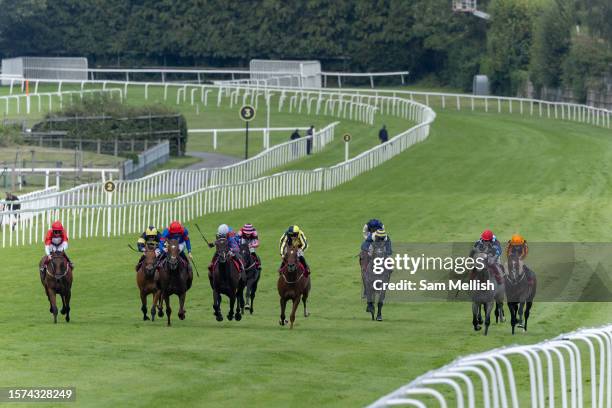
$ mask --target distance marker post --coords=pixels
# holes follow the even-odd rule
[[[351,139],[351,135],[349,133],[345,133],[343,136],[343,139],[345,143],[345,161],[348,161],[349,157],[349,143]]]
[[[249,129],[249,122],[255,118],[256,112],[254,108],[250,105],[245,105],[240,108],[239,114],[240,118],[245,122],[245,160],[248,159],[248,151]]]

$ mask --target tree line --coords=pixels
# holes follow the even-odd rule
[[[488,21],[452,11],[450,0],[250,0],[0,0],[0,55],[5,56],[35,55],[48,56],[86,56],[92,65],[138,66],[151,65],[184,66],[246,66],[251,58],[319,59],[327,70],[381,71],[386,70],[410,70],[412,80],[470,90],[473,76],[479,73],[490,75],[493,92],[511,95],[520,93],[529,79],[538,91],[543,87],[568,87],[582,98],[588,88],[598,86],[610,70],[612,35],[612,6],[610,0],[482,0],[478,3],[493,17]]]

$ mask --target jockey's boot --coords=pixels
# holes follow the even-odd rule
[[[303,265],[305,269],[305,277],[308,277],[310,274],[310,270],[309,266],[306,261],[304,257],[302,256],[300,256],[299,259],[300,261]]]
[[[69,258],[65,251],[63,252],[62,252],[71,270],[74,270],[74,265],[70,259]]]

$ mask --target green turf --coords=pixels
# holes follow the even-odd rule
[[[439,112],[430,138],[383,165],[330,192],[274,200],[249,209],[207,216],[197,221],[211,237],[217,224],[252,222],[260,231],[264,269],[253,315],[240,322],[214,322],[210,289],[204,275],[211,251],[205,248],[190,222],[195,258],[202,275],[188,294],[186,321],[176,319],[176,298],[174,327],[168,329],[163,322],[142,322],[133,269],[136,257],[127,247],[136,237],[72,241],[70,253],[76,264],[72,322],[53,325],[35,267],[43,249],[35,247],[0,250],[4,266],[0,278],[4,316],[0,321],[0,382],[3,386],[76,385],[79,405],[84,406],[275,406],[353,406],[367,404],[432,368],[438,367],[461,355],[515,343],[533,343],[582,326],[608,324],[612,303],[535,303],[529,333],[510,337],[508,325],[492,327],[489,338],[473,332],[469,304],[399,303],[386,305],[384,323],[371,322],[360,299],[360,277],[356,259],[363,222],[372,217],[381,217],[395,242],[462,241],[475,239],[484,227],[491,227],[503,241],[518,230],[530,241],[608,241],[612,210],[609,176],[612,172],[610,131],[581,125],[503,115]],[[277,240],[284,228],[297,222],[308,235],[310,246],[307,256],[314,272],[310,318],[298,317],[294,331],[278,327]],[[522,387],[527,386],[525,377],[517,379]]]

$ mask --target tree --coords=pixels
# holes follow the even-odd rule
[[[575,17],[573,0],[554,0],[545,6],[535,21],[533,44],[531,50],[531,59],[529,67],[531,80],[538,89],[543,86],[550,87],[557,87],[561,84],[562,66],[570,47],[571,37],[571,31],[574,25]]]

